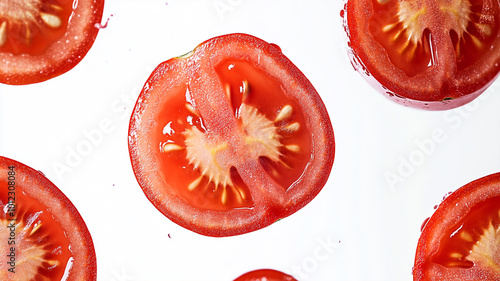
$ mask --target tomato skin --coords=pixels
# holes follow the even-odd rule
[[[155,69],[146,83],[139,97],[131,118],[129,130],[129,151],[134,172],[139,184],[148,198],[159,211],[176,223],[199,234],[216,237],[237,235],[263,228],[299,210],[317,195],[328,179],[334,158],[334,137],[328,113],[316,91],[307,79],[282,53],[278,47],[246,34],[230,34],[210,39],[197,46],[194,51],[185,56],[171,59],[161,64]],[[205,118],[205,125],[220,133],[219,137],[230,139],[234,136],[227,133],[237,131],[235,123],[223,121],[234,119],[230,113],[229,105],[221,101],[224,95],[213,81],[220,81],[213,75],[213,70],[220,62],[230,58],[247,60],[268,71],[268,75],[282,84],[285,92],[311,113],[304,118],[308,128],[313,132],[308,134],[314,137],[311,147],[314,156],[304,173],[290,190],[284,191],[271,179],[265,176],[259,163],[241,158],[238,160],[238,171],[242,178],[261,183],[252,188],[252,201],[259,207],[247,207],[221,211],[200,209],[188,203],[176,193],[174,188],[162,180],[168,176],[158,169],[158,159],[154,155],[158,146],[150,141],[157,123],[155,115],[161,108],[162,104],[168,103],[170,95],[183,85],[188,84],[198,92],[198,98],[207,100],[210,104],[196,104],[202,116],[213,114],[211,118]],[[237,141],[232,140],[233,144],[237,146]],[[214,112],[222,114],[217,117]]]
[[[244,274],[235,279],[234,281],[297,281],[295,278],[289,275],[279,271],[271,269],[260,269],[252,271],[251,271]]]
[[[495,27],[492,41],[488,53],[480,57],[471,65],[461,70],[457,65],[456,56],[450,33],[447,20],[442,18],[423,19],[431,35],[430,44],[434,53],[432,65],[425,70],[413,76],[406,73],[399,67],[395,65],[382,45],[374,38],[374,34],[380,33],[384,23],[372,24],[368,22],[375,14],[373,0],[348,0],[344,12],[344,26],[348,39],[349,55],[354,68],[377,90],[395,102],[406,106],[428,110],[445,110],[455,108],[470,102],[476,98],[488,88],[499,75],[500,66],[500,15],[498,2],[485,0],[485,10],[491,9],[495,11],[494,20]],[[432,7],[447,1],[422,1],[433,13],[437,12]]]
[[[97,265],[93,241],[85,223],[79,212],[67,197],[51,182],[40,172],[14,160],[0,156],[0,175],[1,179],[6,181],[10,171],[15,170],[15,181],[16,193],[20,193],[37,201],[44,204],[46,208],[64,231],[71,248],[74,260],[66,280],[71,281],[80,281],[97,280],[96,272]],[[21,206],[30,202],[18,202]]]
[[[413,280],[417,281],[430,280],[498,280],[499,272],[493,272],[487,269],[476,266],[469,268],[448,268],[432,261],[430,258],[436,255],[440,246],[444,240],[449,239],[446,235],[447,231],[453,228],[463,217],[467,215],[472,208],[488,199],[494,198],[500,196],[500,173],[496,173],[484,177],[469,183],[460,188],[446,197],[429,220],[425,223],[418,243],[413,271]]]
[[[32,55],[26,54],[22,54],[14,55],[8,52],[4,52],[0,51],[0,83],[15,85],[22,85],[42,82],[60,75],[70,70],[78,64],[88,52],[96,39],[99,29],[96,25],[100,24],[102,18],[104,5],[104,0],[73,1],[73,8],[66,31],[62,37],[55,41],[41,54]]]

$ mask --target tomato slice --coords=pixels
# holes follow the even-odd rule
[[[93,44],[99,30],[97,25],[101,22],[104,0],[81,0],[77,1],[57,0],[0,0],[0,82],[8,84],[27,84],[45,81],[68,71],[81,61]]]
[[[7,158],[0,157],[0,251],[2,255],[2,261],[0,265],[0,280],[96,280],[96,258],[92,240],[89,232],[82,218],[70,200],[52,183],[39,172],[23,164]]]
[[[129,131],[129,148],[133,167],[137,180],[151,202],[164,214],[177,223],[198,233],[210,236],[226,236],[246,233],[266,226],[293,213],[312,200],[322,188],[330,174],[334,156],[334,139],[332,126],[324,104],[310,82],[282,53],[278,47],[246,34],[231,34],[211,39],[201,44],[193,51],[184,56],[171,59],[159,65],[147,81],[139,97],[132,116]]]
[[[462,187],[447,197],[439,206],[436,211],[424,226],[418,244],[413,272],[414,280],[500,280],[500,173],[496,173],[474,181]]]
[[[272,269],[260,269],[252,271],[251,271],[244,274],[235,279],[234,281],[297,281],[295,278],[289,275],[279,271]]]
[[[478,96],[495,80],[500,70],[500,3],[496,0],[428,0],[419,1],[407,0],[348,0],[343,12],[345,27],[348,36],[351,59],[355,68],[359,70],[370,83],[393,100],[404,105],[431,110],[440,110],[454,108],[469,102]]]

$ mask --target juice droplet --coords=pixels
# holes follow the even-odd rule
[[[95,27],[99,29],[103,29],[107,27],[108,24],[110,19],[115,15],[111,14],[109,18],[108,16],[108,18],[104,24],[98,23],[95,24]]]

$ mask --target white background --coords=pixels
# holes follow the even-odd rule
[[[352,67],[348,59],[340,13],[343,1],[248,1],[240,0],[176,1],[141,1],[107,0],[102,22],[110,18],[107,27],[101,30],[92,49],[79,65],[64,75],[39,84],[24,86],[0,85],[0,155],[15,159],[41,171],[71,199],[85,220],[94,240],[98,263],[98,280],[108,281],[171,280],[231,280],[248,271],[259,268],[274,268],[291,274],[300,280],[412,280],[411,272],[421,224],[433,211],[444,195],[475,179],[500,171],[500,80],[475,101],[455,110],[432,112],[403,107],[390,101],[370,87]],[[178,226],[159,213],[143,194],[132,172],[127,146],[128,121],[139,92],[153,68],[161,62],[189,51],[211,37],[234,32],[248,33],[280,46],[282,50],[306,75],[323,98],[332,120],[336,142],[336,157],[329,181],[317,197],[302,210],[262,230],[230,238],[212,238],[199,235]]]

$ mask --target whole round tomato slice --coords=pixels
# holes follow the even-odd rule
[[[44,81],[66,72],[71,69],[82,60],[93,44],[99,30],[97,26],[101,21],[103,10],[104,0],[81,0],[77,1],[61,0],[0,0],[0,82],[7,84],[29,84]]]
[[[415,280],[500,280],[500,173],[496,173],[474,181],[462,187],[447,197],[439,206],[435,212],[425,225],[421,234],[418,244],[413,272]]]
[[[79,280],[83,281],[96,280],[96,258],[92,240],[89,232],[82,218],[77,210],[67,197],[52,183],[39,172],[23,164],[0,156],[0,250],[2,257],[0,264],[0,280]]]
[[[175,222],[198,233],[210,236],[226,236],[240,234],[262,228],[299,210],[316,196],[326,182],[332,166],[334,157],[334,136],[330,120],[325,107],[317,92],[303,74],[283,55],[279,47],[249,35],[241,34],[231,34],[211,39],[201,44],[193,51],[181,57],[171,59],[159,65],[150,76],[139,97],[132,116],[129,131],[129,147],[132,164],[137,180],[151,202],[165,215]]]
[[[271,269],[260,269],[252,271],[251,271],[244,274],[235,279],[234,281],[297,281],[295,278],[289,275],[279,271]]]
[[[454,108],[469,102],[481,94],[496,78],[500,70],[500,2],[496,0],[424,0],[420,1],[408,0],[348,0],[343,15],[351,51],[353,65],[378,89],[395,101],[404,105],[432,110],[440,110]]]

